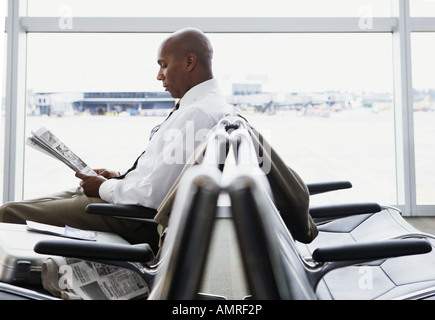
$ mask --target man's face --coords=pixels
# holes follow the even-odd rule
[[[184,59],[178,58],[169,50],[165,44],[160,49],[158,53],[158,63],[160,67],[158,72],[157,79],[161,81],[165,90],[169,92],[173,98],[182,98],[186,91],[186,75],[187,75],[185,66]]]

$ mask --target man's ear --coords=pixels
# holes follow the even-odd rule
[[[194,53],[190,53],[186,55],[187,69],[188,71],[192,71],[195,67],[197,62],[197,58],[195,54]]]

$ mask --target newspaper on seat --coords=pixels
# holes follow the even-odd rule
[[[44,127],[42,127],[27,138],[26,143],[27,145],[52,157],[62,162],[76,172],[80,172],[89,175],[96,175],[95,171],[89,167],[86,163],[73,152],[61,141],[49,130]]]
[[[138,274],[131,270],[111,265],[71,258],[61,257],[48,257],[42,265],[42,282],[44,289],[48,291],[55,296],[67,300],[120,300],[145,299],[149,296],[150,288],[144,279]]]
[[[79,229],[68,226],[63,227],[59,227],[27,220],[26,222],[27,230],[31,231],[63,237],[75,239],[92,241],[96,241],[98,234],[96,231],[92,231]]]

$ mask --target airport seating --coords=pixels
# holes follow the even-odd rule
[[[82,241],[44,240],[37,243],[34,249],[37,253],[58,256],[87,260],[128,269],[134,271],[144,279],[151,292],[147,299],[166,300],[221,299],[226,298],[203,293],[199,293],[200,285],[211,235],[211,230],[217,206],[217,200],[220,190],[219,185],[220,171],[214,167],[199,166],[189,170],[183,178],[171,217],[171,225],[165,239],[159,261],[157,261],[153,252],[149,246],[135,246],[120,244],[113,244],[91,243]],[[48,295],[7,284],[0,284],[0,299],[57,299]]]
[[[220,191],[216,182],[216,173],[207,168],[207,172],[201,172],[194,169],[206,169],[197,167],[188,172],[179,191],[180,195],[176,202],[176,209],[172,212],[171,225],[165,239],[159,261],[156,261],[154,254],[149,248],[145,248],[126,245],[102,245],[79,242],[75,243],[49,240],[39,242],[35,247],[35,251],[42,254],[57,255],[99,262],[120,267],[127,268],[136,272],[145,280],[151,291],[150,299],[190,300],[197,299],[211,298],[212,296],[198,293],[200,282],[205,262],[205,257],[210,239],[212,222],[214,218],[213,212],[217,209],[217,198]],[[210,214],[203,215],[204,211]]]
[[[35,251],[42,254],[57,255],[99,262],[126,268],[137,272],[147,283],[151,292],[148,298],[153,299],[187,300],[198,299],[226,299],[222,297],[198,292],[211,236],[211,232],[217,208],[217,200],[221,190],[220,185],[221,167],[216,161],[216,157],[220,157],[218,151],[223,149],[219,146],[226,141],[227,133],[223,133],[224,139],[216,139],[223,134],[218,131],[210,140],[210,144],[204,157],[204,161],[200,166],[196,166],[187,171],[180,182],[171,216],[170,225],[165,234],[165,238],[158,261],[149,247],[137,247],[125,245],[106,245],[78,242],[73,244],[60,241],[47,240],[39,242],[35,247]],[[139,208],[121,206],[121,209],[131,212]],[[115,211],[115,216],[125,216]],[[215,142],[216,148],[210,146]]]
[[[146,207],[138,205],[129,205],[100,203],[88,204],[85,211],[89,214],[103,215],[135,220],[154,225],[156,225],[154,218],[157,213],[156,209]],[[380,211],[380,205],[373,203],[356,203],[354,204],[319,206],[310,209],[310,214],[315,220],[330,219],[334,217],[339,217],[364,213],[375,212]],[[351,188],[352,184],[348,181],[332,181],[328,182],[306,184],[311,195]]]
[[[61,300],[51,295],[46,293],[40,291],[35,288],[24,288],[19,286],[6,283],[0,282],[0,300],[11,300],[15,301],[36,300]]]
[[[352,291],[353,295],[345,298],[365,299],[414,297],[417,292],[421,298],[431,292],[433,278],[430,262],[433,257],[431,239],[416,230],[408,229],[390,208],[382,208],[376,204],[358,204],[310,208],[310,213],[319,231],[318,237],[310,243],[301,243],[295,240],[274,203],[268,182],[248,148],[250,141],[249,135],[238,124],[232,126],[232,132],[218,132],[225,144],[231,142],[236,163],[240,154],[245,159],[253,159],[250,165],[237,167],[236,175],[225,176],[220,162],[215,161],[221,156],[216,154],[221,148],[216,145],[216,135],[210,140],[203,163],[188,170],[181,180],[171,215],[171,219],[158,260],[149,248],[120,245],[82,244],[68,245],[59,241],[47,241],[38,243],[35,251],[45,254],[68,256],[126,267],[140,274],[151,288],[150,299],[170,299],[223,298],[198,293],[216,212],[217,198],[222,191],[230,195],[232,212],[249,285],[254,299],[339,299]],[[378,269],[388,265],[390,269],[388,276],[397,275],[407,279],[408,269],[416,263],[427,269],[417,274],[426,277],[418,284],[405,285],[380,282],[383,290],[353,291],[354,287],[345,285],[356,281],[357,285],[362,276],[358,273],[361,269],[373,276],[373,283],[378,284]],[[392,213],[391,218],[406,228],[398,232],[376,234],[370,226],[374,224],[379,228],[387,229],[389,221],[382,221],[387,213]],[[359,242],[342,240],[354,236],[355,226],[364,226],[365,230],[356,232],[368,233]],[[332,190],[338,187],[315,185],[309,189],[311,195]],[[109,214],[123,217],[131,215],[117,211]],[[343,182],[346,188],[352,186],[347,182]]]
[[[346,214],[328,218],[323,216],[323,221],[317,224],[319,235],[314,241],[308,244],[302,244],[294,240],[271,198],[267,181],[258,174],[253,174],[246,170],[236,170],[237,173],[228,184],[228,190],[231,200],[232,210],[247,276],[253,298],[258,299],[419,299],[429,298],[435,294],[435,253],[431,251],[434,244],[433,237],[422,233],[406,223],[395,208],[381,208],[376,204],[362,205],[375,211],[366,213],[362,210],[355,215]],[[348,213],[350,208],[344,206],[343,213]],[[255,160],[251,172],[256,170]]]
[[[361,300],[372,299],[397,299],[426,298],[434,294],[434,281],[435,277],[434,266],[435,256],[432,251],[433,241],[419,234],[415,236],[410,234],[400,238],[359,242],[334,241],[334,245],[323,242],[321,232],[317,241],[322,245],[309,252],[302,252],[285,226],[272,202],[264,196],[264,186],[252,176],[239,175],[230,188],[233,213],[247,275],[254,299],[357,299]]]

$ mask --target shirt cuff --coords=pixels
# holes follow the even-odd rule
[[[101,199],[109,203],[115,203],[114,194],[114,190],[119,180],[113,179],[109,179],[102,183],[99,188],[99,194]]]

